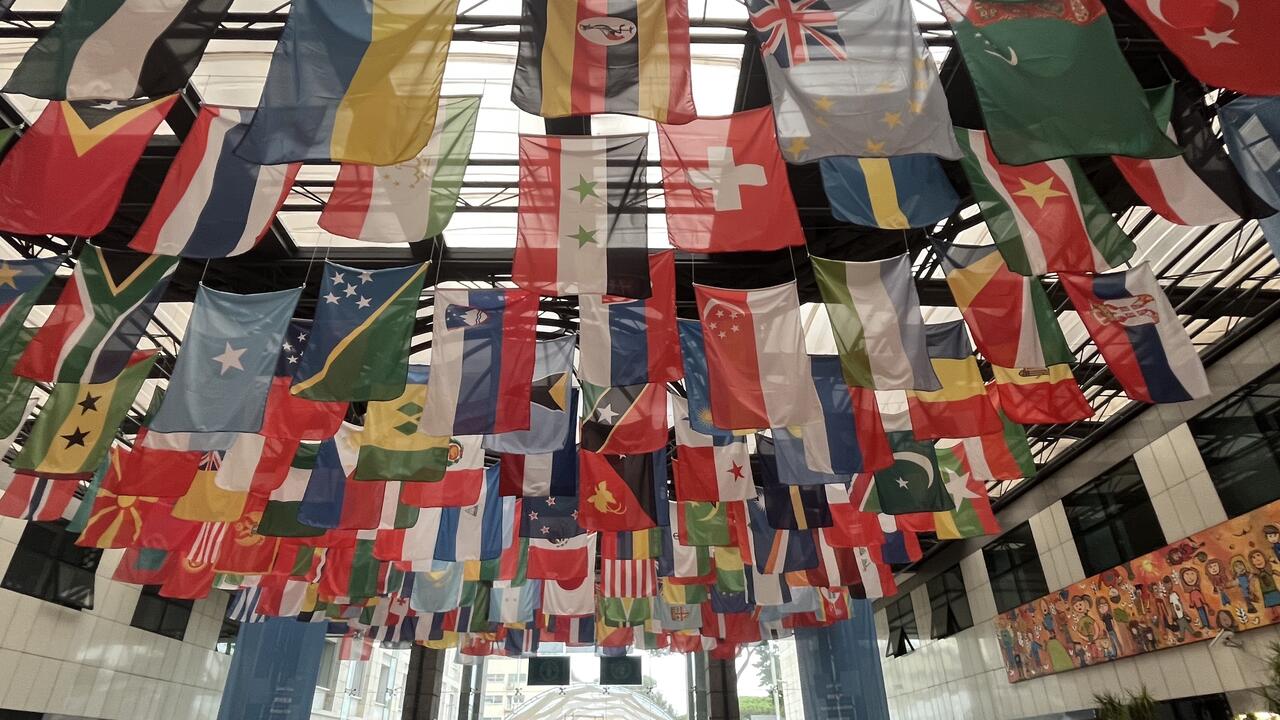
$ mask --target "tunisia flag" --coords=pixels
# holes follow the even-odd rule
[[[804,237],[782,158],[778,148],[772,108],[767,106],[723,117],[697,119],[685,125],[658,124],[669,240],[676,248],[692,252],[763,251],[804,244]]]

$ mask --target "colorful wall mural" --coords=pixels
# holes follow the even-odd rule
[[[1010,683],[1140,654],[1212,639],[1223,630],[1238,632],[1280,622],[1280,501],[1274,502],[995,617],[995,628]]]

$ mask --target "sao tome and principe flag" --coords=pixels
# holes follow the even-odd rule
[[[177,258],[141,255],[88,245],[81,253],[73,273],[65,285],[49,317],[28,345],[13,370],[14,374],[45,382],[105,382],[117,376],[133,359],[134,350],[144,335],[157,305],[177,264]]]
[[[231,0],[69,0],[57,21],[29,48],[4,88],[5,92],[55,100],[120,100],[167,95],[184,89],[231,4]]]
[[[299,0],[291,4],[287,22],[275,48],[262,96],[247,133],[235,152],[247,160],[266,165],[312,160],[327,160],[375,165],[391,165],[411,160],[429,143],[434,127],[444,69],[459,0],[384,0],[354,3],[337,0]]]
[[[169,96],[151,100],[50,102],[0,163],[0,230],[31,235],[56,234],[91,237],[103,231],[117,210],[128,180],[150,138],[171,108],[177,96]]]
[[[647,257],[647,204],[643,162],[648,141],[644,135],[601,136],[544,136],[522,135],[519,140],[519,206],[516,247],[512,265],[512,279],[518,286],[543,295],[611,295],[644,299],[651,294]]]
[[[1049,272],[1101,272],[1121,265],[1133,255],[1136,248],[1089,183],[1078,163],[1072,159],[1058,159],[1018,166],[1001,163],[993,152],[989,134],[978,130],[956,129],[965,153],[962,164],[989,230],[1008,266],[1014,272],[1025,275],[1043,275]]]
[[[340,236],[376,243],[398,243],[413,242],[437,235],[445,228],[454,212],[471,150],[481,99],[477,96],[441,97],[431,138],[415,158],[393,165],[381,167],[346,162],[340,168],[332,190],[318,220],[319,227]]]
[[[178,152],[144,222],[130,242],[130,248],[145,253],[171,255],[201,259],[230,257],[252,250],[269,230],[276,213],[286,199],[301,165],[297,163],[271,166],[257,165],[235,155],[234,150],[246,131],[252,115],[252,110],[204,105]]]
[[[324,401],[347,400],[392,400],[404,391],[413,325],[428,263],[370,271],[326,262],[316,313],[307,348],[296,368],[291,393],[303,398]]]
[[[696,116],[691,89],[688,7],[682,0],[523,0],[523,22],[511,95],[513,104],[529,113],[549,118],[606,113],[628,114],[670,123],[688,122]]]

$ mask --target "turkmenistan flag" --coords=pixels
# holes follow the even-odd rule
[[[46,99],[76,99],[117,100],[168,95],[184,88],[230,5],[232,0],[183,0],[176,2],[157,2],[153,0],[69,0],[51,29],[30,47],[3,90]]]
[[[429,370],[428,366],[414,365],[409,367],[408,378],[404,390],[398,398],[385,401],[372,401],[368,403],[362,442],[354,474],[355,480],[389,480],[434,482],[442,480],[451,461],[456,462],[460,457],[450,458],[451,447],[456,452],[459,446],[447,437],[430,436],[417,431],[426,401]]]
[[[54,386],[21,451],[11,465],[17,470],[24,470],[43,475],[88,475],[96,471],[113,440],[116,432],[155,362],[156,350],[136,353],[131,363],[115,379],[98,384],[59,383]]]
[[[317,309],[307,349],[295,371],[291,394],[307,399],[323,401],[350,400],[393,400],[404,391],[410,343],[416,311],[428,263],[371,271],[326,262]]]
[[[1119,155],[1135,157],[1171,157],[1181,153],[1157,125],[1142,89],[1118,47],[1114,31],[1101,0],[970,0],[942,3],[974,85],[996,153],[1004,163],[1019,165],[1050,159],[1084,155]]]
[[[879,512],[892,515],[931,511],[950,511],[955,507],[939,469],[934,443],[916,440],[911,431],[896,431],[887,433],[895,463],[889,468],[874,472],[874,478]]]

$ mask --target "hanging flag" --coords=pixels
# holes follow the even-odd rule
[[[683,377],[676,326],[674,250],[649,254],[649,276],[652,287],[651,296],[642,300],[623,300],[584,295],[579,296],[580,359],[579,375],[582,380],[599,385],[614,386],[669,382]]]
[[[1180,402],[1206,396],[1211,392],[1201,360],[1178,316],[1147,264],[1143,263],[1133,269],[1098,275],[1059,274],[1059,278],[1086,328],[1112,373],[1130,398],[1150,403]]]
[[[282,342],[292,313],[301,294],[301,288],[248,295],[241,295],[213,290],[202,285],[198,289],[182,346],[160,409],[150,423],[151,429],[158,432],[257,432],[262,426],[267,398]]]
[[[960,455],[955,454],[953,448],[937,448],[938,466],[944,478],[944,485],[955,506],[954,510],[934,513],[932,518],[934,531],[939,539],[953,540],[1000,533],[1000,526],[992,509],[988,492],[983,481],[967,470]]]
[[[577,343],[577,336],[568,336],[536,342],[529,429],[487,436],[484,441],[485,448],[494,452],[520,454],[544,454],[553,453],[563,447],[566,434],[575,422],[569,407],[576,393],[572,385],[572,363],[573,351]]]
[[[835,474],[846,475],[886,468],[893,462],[874,391],[866,388],[850,387],[845,382],[839,357],[810,355],[811,369],[819,400],[823,410],[823,419],[820,426],[811,425],[804,428],[807,433],[825,432],[824,445],[827,455],[821,467]],[[805,442],[806,459],[812,454],[813,444]]]
[[[344,402],[319,402],[293,396],[290,391],[293,376],[308,346],[313,322],[295,318],[290,322],[281,346],[272,384],[268,396],[262,429],[258,433],[271,438],[289,438],[303,440],[320,440],[333,436],[346,415],[348,403]]]
[[[568,419],[564,424],[559,447],[552,452],[533,454],[502,453],[500,457],[500,485],[502,495],[532,497],[574,495],[578,485],[577,424],[571,420],[577,416],[577,390],[571,390],[564,412]],[[485,439],[485,447],[490,448],[491,435]]]
[[[1113,156],[1112,160],[1142,201],[1167,220],[1182,225],[1208,225],[1274,215],[1277,211],[1257,197],[1240,176],[1212,127],[1212,115],[1196,92],[1182,84],[1176,84],[1147,91],[1148,100],[1167,135],[1182,148],[1182,156],[1173,158],[1147,159]]]
[[[690,546],[728,546],[732,544],[727,508],[730,501],[720,502],[687,501],[675,503],[679,543]]]
[[[893,451],[894,465],[874,473],[875,492],[878,499],[878,507],[864,509],[873,510],[892,515],[933,511],[949,511],[954,509],[954,505],[946,490],[940,471],[933,441],[917,441],[910,430],[888,432],[890,445]]]
[[[447,468],[461,459],[461,446],[446,436],[430,436],[418,431],[428,391],[429,367],[421,365],[410,365],[404,391],[397,399],[382,401],[369,401],[367,409],[363,436],[353,476],[358,480],[385,480],[435,482],[443,479]]]
[[[667,457],[665,448],[655,452],[622,456],[598,454],[584,450],[580,452],[579,523],[586,530],[614,531],[637,530],[660,526],[659,510],[666,510],[666,489]]]
[[[89,244],[81,254],[71,277],[64,286],[56,305],[13,369],[14,374],[40,381],[104,383],[120,374],[133,359],[134,352],[177,265],[177,259],[108,250]]]
[[[620,0],[602,5],[592,0],[523,0],[523,22],[511,98],[513,103],[524,111],[547,118],[610,113],[633,115],[663,122],[687,122],[696,116],[691,90],[688,10],[686,3],[675,0]]]
[[[817,552],[812,531],[775,529],[770,523],[763,499],[747,502],[750,518],[750,542],[754,569],[760,573],[768,575],[812,569],[818,566]]]
[[[767,448],[760,453],[762,484],[760,494],[764,502],[768,527],[779,529],[804,530],[821,527],[830,527],[833,521],[829,506],[829,494],[840,500],[841,491],[847,497],[843,484],[822,485],[818,484],[801,485],[785,483],[780,473],[780,468],[773,448]]]
[[[113,481],[104,477],[104,481],[92,501],[81,506],[89,508],[82,532],[76,542],[80,547],[102,548],[126,548],[134,545],[141,534],[144,508],[148,503],[156,502],[159,498],[117,494],[111,488]],[[129,452],[119,446],[111,448],[108,454],[108,473],[118,478],[124,464],[123,459]]]
[[[1224,140],[1230,157],[1251,189],[1268,205],[1280,209],[1280,99],[1273,97],[1239,97],[1217,108]],[[1274,254],[1280,254],[1280,212],[1258,221]]]
[[[627,560],[606,558],[601,560],[601,580],[600,589],[602,598],[646,598],[656,596],[658,591],[656,561],[649,559],[639,559]]]
[[[776,482],[786,485],[822,485],[850,482],[850,475],[832,473],[829,449],[825,448],[827,440],[824,423],[818,422],[801,427],[783,428],[772,428],[771,437],[758,436],[756,441],[757,451],[760,456],[769,456],[769,463],[766,469],[766,484],[776,478]],[[817,434],[816,448],[814,439],[809,436]],[[810,446],[810,451],[806,453],[806,446]]]
[[[1112,25],[1101,0],[1090,0],[1036,7],[996,0],[957,0],[943,4],[943,12],[952,27],[959,50],[970,73],[995,152],[1002,162],[1015,166],[1079,155],[1122,155],[1134,157],[1170,157],[1180,153],[1156,125],[1139,84],[1119,48]]]
[[[326,262],[312,332],[307,348],[296,368],[291,393],[306,399],[325,401],[346,400],[393,400],[404,391],[413,326],[428,263],[370,271]]]
[[[1078,163],[1069,158],[1018,166],[1003,164],[996,159],[987,133],[977,130],[956,129],[966,153],[961,163],[982,212],[985,222],[1009,269],[1023,275],[1043,275],[1049,272],[1101,272],[1119,266],[1133,256],[1135,247],[1090,185]]]
[[[152,100],[50,102],[0,163],[0,228],[7,232],[32,235],[54,234],[89,237],[102,233],[117,210],[127,182],[146,145],[175,102],[176,95]]]
[[[559,548],[566,539],[581,536],[585,531],[577,522],[579,502],[576,494],[569,495],[553,495],[542,497],[526,497],[521,499],[518,533],[520,537],[538,541],[530,544],[530,557],[536,547],[544,547],[547,542]],[[577,493],[576,486],[570,491]]]
[[[478,497],[485,470],[485,456],[480,436],[454,436],[449,439],[447,466],[442,480],[438,482],[406,482],[402,485],[400,498],[403,503],[416,507],[463,507],[473,505]]]
[[[812,258],[813,270],[839,350],[846,381],[852,386],[884,390],[895,389],[938,390],[941,386],[929,363],[923,320],[911,270],[910,255],[904,254],[883,260],[856,262]]]
[[[674,486],[677,498],[682,501],[729,501],[749,499],[756,496],[746,438],[723,434],[711,436],[696,432],[691,423],[688,401],[673,393],[670,397],[675,428],[676,456],[672,464],[675,477]]]
[[[722,117],[697,119],[684,125],[658,125],[668,234],[671,244],[683,250],[702,253],[753,250],[772,250],[804,244],[804,235],[774,131],[772,110],[766,107]]]
[[[151,432],[144,426],[139,429],[132,451],[124,460],[124,472],[110,478],[115,482],[107,484],[106,488],[121,495],[148,496],[176,498],[184,494],[192,482],[202,458],[203,451],[193,446],[206,437],[217,438],[214,449],[232,436],[198,436],[186,433],[168,434]]]
[[[694,284],[706,353],[711,414],[715,426],[724,429],[744,430],[805,424],[820,419],[820,406],[817,402],[800,323],[796,283],[790,282],[769,288],[749,290],[733,290]]]
[[[376,528],[382,498],[381,487],[375,483],[357,483],[367,489],[362,494],[355,483],[348,483],[348,479],[355,466],[359,451],[361,428],[345,423],[332,438],[326,439],[320,443],[305,490],[299,503],[297,516],[298,522],[311,527],[330,529],[357,529],[345,526],[342,522],[351,503],[361,500],[376,500],[378,507],[372,509],[372,526]],[[376,495],[367,492],[368,487],[377,489]],[[351,491],[360,493],[360,497],[350,497]]]
[[[116,432],[155,363],[156,351],[137,352],[133,361],[115,378],[103,383],[84,383],[62,382],[55,384],[21,451],[11,464],[13,468],[43,475],[89,475],[97,469],[114,438]]]
[[[715,436],[732,436],[731,432],[715,427],[712,420],[708,370],[702,326],[697,320],[677,319],[677,331],[679,336],[684,377],[684,388],[686,392],[688,404],[688,415],[690,427],[699,434]]]
[[[626,455],[651,452],[665,447],[667,442],[666,387],[659,384],[646,384],[618,387],[600,387],[584,381],[581,386],[583,403],[580,444],[583,450],[614,455]]]
[[[255,495],[254,501],[265,500],[265,488],[254,488],[254,480],[277,474],[282,478],[287,471],[285,459],[288,454],[287,441],[271,440],[252,433],[236,434],[234,441],[224,450],[211,450],[204,453],[189,489],[174,505],[173,514],[175,518],[205,522],[226,522],[235,523],[254,510],[249,509],[249,491],[256,490],[263,495]],[[260,515],[261,507],[255,510]]]
[[[521,290],[450,290],[435,291],[433,320],[432,377],[420,429],[432,435],[465,434],[487,435],[529,429],[531,420],[530,403],[535,352],[535,329],[538,301],[536,294]]]
[[[24,324],[31,309],[50,280],[66,258],[64,255],[42,258],[21,259],[0,261],[0,357],[16,359],[30,339],[30,333],[24,329]],[[9,362],[0,367],[0,371],[8,371],[13,363]]]
[[[252,110],[203,105],[192,128],[178,151],[147,217],[128,245],[138,252],[202,259],[231,257],[252,250],[266,234],[277,212],[287,197],[301,164],[264,166],[249,162],[234,154],[234,149],[243,137],[253,114]]]
[[[324,534],[324,529],[303,524],[299,521],[298,513],[314,468],[320,447],[320,443],[302,443],[298,447],[283,482],[271,492],[258,524],[257,533],[270,537],[316,537]]]
[[[778,121],[777,133],[789,162],[802,163],[829,156],[880,157],[924,153],[955,159],[959,153],[949,133],[951,124],[947,101],[932,58],[921,36],[908,0],[877,0],[871,3],[848,0],[748,0],[749,19],[760,47]]]
[[[979,350],[989,362],[1007,367],[1038,368],[1069,362],[1073,359],[1041,280],[1010,271],[995,245],[977,246],[934,244],[934,248],[945,274],[947,283]]]
[[[313,160],[326,160],[374,165],[391,165],[412,160],[427,144],[433,133],[445,63],[459,0],[401,0],[352,6],[325,0],[299,0],[290,7],[287,23],[276,45],[259,105],[248,131],[236,151],[244,159],[264,165]]]
[[[1002,431],[963,439],[960,444],[949,448],[949,452],[955,456],[963,467],[963,472],[970,474],[975,480],[986,481],[1015,480],[1035,476],[1036,468],[1029,446],[1025,430],[1022,425],[1012,421],[1001,413]],[[940,463],[942,454],[939,448]]]
[[[1273,3],[1244,3],[1202,0],[1195,2],[1165,4],[1157,0],[1142,2],[1129,0],[1128,5],[1156,34],[1196,78],[1209,85],[1252,95],[1280,95],[1280,60],[1274,51],[1274,37],[1271,31],[1280,26],[1280,9]]]
[[[820,163],[823,185],[834,217],[840,221],[885,229],[929,228],[949,217],[959,207],[959,199],[936,156],[916,154],[884,158],[839,156],[823,158]]]
[[[906,392],[912,430],[917,439],[960,438],[1000,432],[1002,427],[998,416],[987,395],[987,391],[962,319],[944,323],[930,324],[925,327],[931,364],[943,387],[936,391],[910,391]]]
[[[563,616],[593,616],[596,610],[594,577],[590,577],[562,580],[549,579],[543,582],[542,612],[548,615]]]
[[[482,491],[476,503],[466,507],[445,508],[441,514],[440,527],[434,553],[435,560],[458,562],[470,560],[487,560],[497,558],[502,552],[504,514],[510,515],[513,501],[509,498],[503,499],[498,492],[498,468],[495,464],[484,472]]]
[[[472,145],[481,98],[477,96],[441,97],[431,138],[416,157],[398,164],[382,167],[351,163],[343,163],[318,221],[320,228],[339,236],[379,243],[407,243],[439,235],[449,223],[456,206]]]
[[[533,539],[529,540],[527,573],[529,579],[562,580],[573,580],[590,576],[595,566],[597,538],[596,533],[587,533],[561,540],[549,540]]]
[[[73,479],[54,479],[41,475],[24,472],[15,472],[0,497],[0,516],[8,517],[37,522],[54,522],[62,519],[75,495],[76,490],[80,484]]]
[[[30,46],[4,88],[4,92],[54,100],[119,100],[166,95],[180,91],[186,85],[231,4],[231,0],[186,0],[159,4],[142,0],[119,0],[106,6],[93,0],[69,0],[53,25]]]
[[[611,136],[521,136],[519,140],[519,207],[516,247],[512,265],[512,280],[521,287],[541,295],[611,295],[644,299],[650,295],[649,268],[647,262],[647,203],[643,166],[648,139],[643,135]]]
[[[1093,410],[1077,383],[1069,365],[1065,364],[1055,364],[1042,368],[1007,368],[996,365],[991,366],[994,378],[995,401],[1003,413],[1015,422],[1028,425],[1068,423],[1093,417]]]

